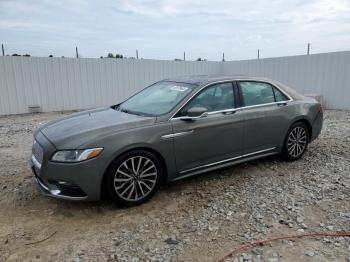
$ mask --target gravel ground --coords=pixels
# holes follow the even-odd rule
[[[33,177],[27,164],[30,154],[33,130],[40,124],[59,117],[67,113],[50,113],[30,115],[0,117],[0,261],[107,261],[213,261],[236,245],[253,240],[292,233],[318,231],[350,231],[350,111],[329,111],[325,112],[324,128],[320,137],[310,145],[308,150],[302,159],[296,162],[285,162],[276,157],[272,157],[235,166],[167,185],[148,203],[134,208],[122,209],[107,201],[94,203],[81,203],[61,201],[42,196],[37,192]],[[280,241],[256,247],[235,255],[226,261],[350,261],[350,238],[341,238],[320,237]]]

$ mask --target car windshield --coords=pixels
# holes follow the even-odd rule
[[[123,112],[148,116],[157,116],[162,115],[168,113],[185,97],[192,91],[193,85],[182,83],[162,81],[154,84],[146,88],[119,105],[118,109]]]

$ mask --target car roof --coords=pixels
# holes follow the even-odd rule
[[[244,75],[233,75],[229,76],[221,75],[185,75],[187,76],[171,77],[173,78],[164,79],[163,81],[181,82],[184,83],[199,85],[204,85],[219,81],[231,81],[243,79],[249,80],[272,81],[269,79],[265,78],[261,78]]]

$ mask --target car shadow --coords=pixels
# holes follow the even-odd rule
[[[233,176],[241,175],[242,171],[245,171],[243,175],[250,173],[249,170],[255,171],[257,167],[275,165],[285,161],[283,161],[277,156],[270,156],[268,157],[239,164],[232,166],[223,168],[186,178],[163,185],[157,194],[147,202],[141,205],[127,208],[120,206],[109,200],[105,199],[95,202],[80,202],[61,200],[42,196],[38,196],[36,199],[45,202],[47,207],[54,207],[54,215],[59,215],[68,218],[73,218],[78,215],[89,216],[103,216],[112,213],[132,213],[136,212],[147,213],[153,210],[163,209],[170,206],[171,208],[171,203],[175,203],[181,201],[181,195],[189,194],[193,191],[197,191],[204,187],[211,187],[211,183],[218,183],[223,180],[228,180]],[[201,187],[197,187],[199,183]]]
[[[286,163],[279,156],[274,155],[268,156],[263,158],[250,161],[241,163],[226,167],[221,168],[211,171],[196,175],[184,178],[164,185],[162,190],[172,190],[178,188],[180,191],[182,186],[186,186],[186,184],[189,184],[206,181],[211,182],[219,177],[224,178],[232,177],[232,175],[237,175],[244,169],[252,169],[262,165],[270,165],[282,163]]]

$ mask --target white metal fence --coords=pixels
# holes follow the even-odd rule
[[[223,62],[198,62],[116,59],[88,59],[58,58],[8,57],[0,57],[0,115],[8,114],[27,113],[29,105],[39,105],[45,112],[63,110],[82,109],[108,105],[119,102],[147,85],[164,78],[181,75],[202,74],[223,74],[227,75],[240,74],[271,77],[293,87],[302,93],[316,93],[324,96],[325,106],[329,108],[340,109],[350,109],[350,52],[339,52],[323,54],[241,61]]]
[[[240,74],[258,76],[262,76],[277,80],[293,88],[303,94],[315,93],[323,96],[324,107],[331,109],[350,109],[350,50],[343,52],[339,52],[319,54],[273,58],[228,62],[223,68],[223,73],[228,75],[233,74]]]
[[[159,80],[172,76],[198,74],[219,74],[221,70],[221,62],[195,62],[117,59],[89,59],[55,58],[9,57],[0,57],[0,115],[8,114],[27,113],[29,105],[40,105],[43,112],[64,110],[81,109],[110,105],[119,102],[148,85]]]

